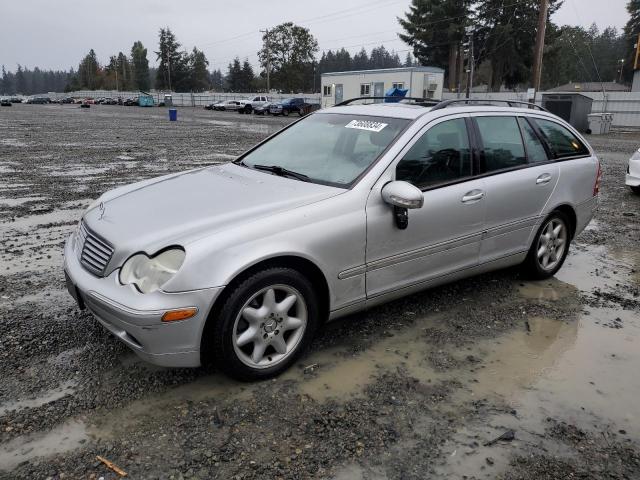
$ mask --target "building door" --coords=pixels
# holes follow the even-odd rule
[[[384,82],[375,82],[374,85],[374,96],[377,97],[383,97],[384,95]],[[380,103],[384,100],[378,99],[374,100],[375,103]]]
[[[341,84],[336,84],[335,87],[335,104],[340,104],[343,100],[343,85]]]

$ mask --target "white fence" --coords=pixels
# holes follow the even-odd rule
[[[592,113],[598,113],[605,112],[614,114],[612,127],[624,128],[627,127],[640,128],[640,92],[612,92],[603,94],[602,92],[580,92],[580,93],[593,99],[592,108]],[[471,94],[471,98],[478,99],[513,100],[528,101],[526,92],[501,92],[499,93],[477,93]],[[453,93],[443,93],[443,99],[448,99],[457,98],[457,95]],[[536,100],[537,105],[541,105],[542,101],[542,95],[538,94]],[[548,92],[553,94],[560,93],[577,93],[575,92]]]
[[[593,99],[592,113],[608,112],[614,115],[613,126],[619,128],[640,128],[640,92],[612,92],[604,94],[600,92],[579,92]],[[208,104],[222,100],[245,99],[259,94],[257,93],[179,93],[171,92],[173,104],[179,106],[201,107]],[[124,99],[137,96],[141,93],[137,91],[92,91],[85,90],[65,93],[51,93],[47,95],[53,99],[58,99],[68,96],[83,98],[92,98],[107,97]],[[483,99],[510,100],[528,101],[526,92],[501,92],[499,93],[472,93],[470,98]],[[295,96],[302,97],[309,103],[320,103],[321,99],[320,94],[297,94]],[[268,98],[275,101],[294,96],[289,94],[269,94]],[[163,100],[166,92],[151,92],[156,104]],[[458,98],[457,94],[444,92],[443,99]],[[542,99],[541,94],[538,94],[536,104],[541,105]],[[574,92],[552,92],[555,93],[576,93]]]
[[[180,106],[201,107],[205,105],[223,100],[237,100],[244,99],[258,95],[266,95],[263,93],[186,93],[164,92],[149,92],[156,104],[164,100],[165,93],[172,95],[172,101],[174,106]],[[135,97],[141,94],[139,91],[86,90],[63,93],[52,93],[48,94],[50,98],[55,99],[63,98],[68,96],[79,98],[96,98],[105,97],[126,99]],[[309,103],[320,103],[320,94],[270,94],[266,96],[273,101],[277,101],[295,96],[302,97]]]

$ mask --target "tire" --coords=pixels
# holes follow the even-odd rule
[[[299,108],[298,111],[298,113],[300,117],[304,116],[304,113],[303,108]]]
[[[630,186],[630,190],[631,189],[633,193],[640,195],[640,186]]]
[[[214,363],[229,376],[242,381],[258,380],[273,377],[286,370],[306,350],[316,331],[319,321],[319,307],[312,283],[298,271],[288,268],[270,268],[258,272],[241,282],[231,291],[219,310],[209,320],[203,336],[202,350],[205,355],[209,352]]]
[[[565,214],[558,211],[554,211],[546,218],[536,233],[530,249],[526,258],[522,265],[523,272],[528,278],[536,280],[541,280],[549,278],[556,274],[563,264],[567,256],[572,238],[572,234],[569,220]]]
[[[289,111],[284,109],[282,111],[282,115],[286,117],[287,116],[289,115]]]

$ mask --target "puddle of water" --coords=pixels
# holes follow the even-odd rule
[[[19,464],[25,461],[28,461],[36,457],[53,455],[70,451],[80,447],[90,438],[84,423],[79,420],[71,420],[45,433],[38,433],[22,436],[0,445],[0,470],[11,470]]]
[[[6,138],[4,139],[0,139],[0,145],[3,145],[13,147],[19,147],[17,148],[29,146],[26,142],[25,142],[12,138]]]
[[[6,413],[27,408],[35,408],[47,404],[74,393],[77,382],[70,380],[63,383],[55,389],[40,393],[37,397],[24,399],[2,403],[0,403],[0,416],[6,415]]]
[[[47,200],[47,197],[37,196],[26,196],[24,197],[0,198],[0,207],[13,207],[18,206],[24,204],[28,202],[37,201]]]
[[[0,234],[12,230],[32,230],[39,225],[43,225],[51,223],[69,222],[73,221],[78,222],[85,208],[65,209],[60,208],[46,213],[30,215],[16,218],[14,221],[4,222],[0,225]],[[83,202],[79,200],[73,205]],[[87,205],[91,202],[87,199]]]
[[[437,322],[439,318],[435,315],[418,320],[415,324],[392,337],[385,338],[356,355],[344,357],[343,349],[327,349],[315,352],[305,358],[304,363],[293,367],[280,377],[299,381],[298,386],[301,393],[321,402],[333,398],[344,401],[356,395],[362,394],[366,386],[374,381],[376,374],[387,371],[393,371],[400,367],[405,368],[410,375],[426,383],[438,379],[439,375],[426,361],[430,347],[427,341],[417,333]],[[304,375],[304,366],[317,365],[316,375]]]
[[[481,342],[477,346],[483,357],[485,368],[479,369],[468,391],[460,393],[459,403],[469,394],[472,398],[487,398],[511,406],[517,414],[496,414],[484,420],[482,425],[468,425],[458,431],[450,445],[447,459],[439,473],[457,478],[476,475],[482,470],[493,479],[493,473],[506,470],[514,450],[530,455],[532,443],[561,456],[566,446],[545,434],[548,417],[569,422],[583,429],[598,432],[605,428],[614,432],[625,430],[624,438],[640,438],[640,382],[635,381],[640,360],[640,315],[635,311],[619,308],[584,307],[576,312],[577,320],[566,322],[550,318],[538,317],[528,318],[529,330],[514,331],[500,338]],[[594,288],[615,289],[616,283],[637,282],[638,253],[626,250],[610,251],[604,248],[589,247],[575,250],[555,279],[542,282],[528,282],[519,288],[520,295],[529,299],[552,303],[579,292],[590,293]],[[495,438],[508,429],[516,430],[516,441],[487,447],[467,447],[472,442]],[[489,455],[494,462],[491,467],[484,461]]]

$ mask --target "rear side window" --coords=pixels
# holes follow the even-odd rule
[[[483,171],[488,172],[516,167],[523,165],[527,163],[521,135],[516,117],[499,116],[501,117],[475,117],[479,131],[483,146]]]
[[[523,118],[518,119],[521,127],[525,145],[527,157],[529,163],[536,163],[548,161],[547,153],[540,139],[535,132],[532,126]]]
[[[589,155],[588,149],[568,129],[557,123],[547,120],[537,118],[532,120],[537,124],[556,158],[564,158],[568,157]]]
[[[396,168],[396,179],[409,182],[420,188],[426,187],[471,176],[471,157],[468,134],[464,119],[454,119],[437,124],[431,128],[415,143],[398,164]]]

